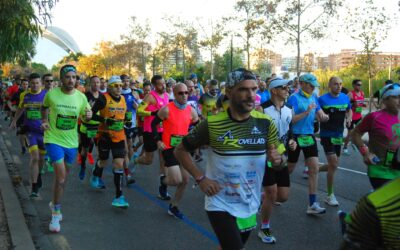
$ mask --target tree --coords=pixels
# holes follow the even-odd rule
[[[259,13],[269,17],[271,21],[271,26],[265,26],[264,34],[286,34],[286,43],[296,44],[297,48],[297,54],[296,67],[297,75],[299,76],[301,72],[300,61],[301,44],[308,38],[315,39],[320,39],[324,37],[329,25],[329,18],[334,17],[337,12],[338,8],[342,6],[342,0],[271,0],[259,0],[259,6],[265,6],[258,9]]]
[[[32,71],[33,72],[37,73],[41,75],[43,75],[47,73],[49,73],[49,71],[45,65],[41,63],[38,63],[32,62],[30,66],[30,67]]]
[[[0,5],[0,64],[7,62],[17,62],[21,64],[24,64],[34,56],[36,42],[41,32],[40,25],[46,25],[50,20],[50,11],[58,0],[49,0],[45,1],[35,0],[1,0]],[[35,13],[35,7],[37,11]]]
[[[214,59],[215,65],[215,79],[219,80],[220,81],[226,81],[228,73],[230,72],[231,58],[231,52],[230,50],[226,50],[222,56],[216,54]],[[244,66],[243,60],[244,56],[242,50],[237,48],[235,48],[234,50],[233,48],[232,59],[232,65],[233,69],[239,68],[243,68]],[[209,64],[205,72],[206,75],[210,75],[210,69]]]
[[[367,67],[368,77],[368,91],[370,96],[372,93],[372,89],[371,80],[376,72],[373,66],[374,65],[373,58],[374,52],[381,42],[386,39],[390,24],[391,18],[387,14],[384,7],[379,8],[375,4],[373,0],[365,0],[361,5],[354,8],[355,9],[349,8],[347,17],[345,21],[346,28],[351,38],[361,42],[363,48],[362,50],[365,55],[364,62]],[[371,113],[371,101],[370,103],[369,109]]]
[[[211,22],[211,33],[209,34],[205,29],[199,22],[199,25],[202,30],[204,34],[205,38],[199,42],[200,46],[204,47],[210,51],[210,53],[211,79],[215,78],[214,77],[214,62],[213,58],[215,53],[215,49],[216,51],[220,45],[220,44],[223,39],[224,27],[222,23],[223,22],[218,22],[214,25],[212,21]]]
[[[231,20],[234,20],[238,22],[243,25],[243,30],[240,32],[234,32],[231,35],[239,37],[244,41],[244,49],[246,53],[247,57],[247,67],[249,71],[251,68],[251,50],[254,40],[260,33],[259,32],[265,23],[266,16],[260,15],[259,7],[261,8],[259,1],[255,0],[241,0],[236,3],[234,7],[237,12],[241,14],[230,17],[225,19],[226,23]],[[260,4],[264,4],[263,2]]]

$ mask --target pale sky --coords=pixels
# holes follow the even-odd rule
[[[116,42],[120,39],[120,35],[128,31],[129,17],[134,16],[143,21],[149,18],[153,34],[167,29],[161,18],[165,15],[171,15],[196,24],[196,17],[201,17],[203,21],[214,20],[233,14],[236,0],[147,0],[143,1],[121,0],[60,0],[52,12],[52,25],[63,29],[73,37],[84,54],[93,53],[93,49],[99,41],[103,40]],[[361,45],[344,34],[332,35],[322,41],[312,41],[302,46],[302,54],[312,52],[322,55],[327,55],[331,53],[337,53],[342,49],[348,48],[361,49]],[[50,67],[67,54],[63,50],[45,39],[40,39],[37,48],[37,54],[33,61],[43,63]],[[399,41],[400,36],[398,33],[400,26],[395,23],[386,40],[382,43],[378,50],[388,52],[400,52]],[[295,45],[285,45],[277,39],[268,47],[285,56],[296,56],[296,50]],[[397,0],[382,0],[378,2],[394,13],[399,15]],[[221,47],[225,47],[229,44],[226,40]],[[362,0],[346,0],[349,1],[364,1]],[[208,59],[206,54],[203,59]],[[239,39],[233,43],[239,43]],[[203,31],[199,30],[200,36]]]

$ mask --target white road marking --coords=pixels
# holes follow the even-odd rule
[[[363,175],[367,175],[367,173],[354,170],[340,167],[337,168],[342,170],[351,172]]]

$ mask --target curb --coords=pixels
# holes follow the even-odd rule
[[[11,238],[12,248],[18,250],[35,249],[34,243],[27,225],[25,219],[20,203],[15,190],[13,186],[7,169],[7,165],[2,154],[0,154],[0,186],[2,197],[4,202],[5,214]],[[4,152],[4,142],[2,138],[1,139],[0,144],[2,144],[1,151]]]

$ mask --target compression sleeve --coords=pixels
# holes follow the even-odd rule
[[[137,114],[140,116],[151,116],[151,114],[152,112],[144,110],[148,107],[148,103],[144,102],[141,102],[139,105],[138,109],[137,110]]]

